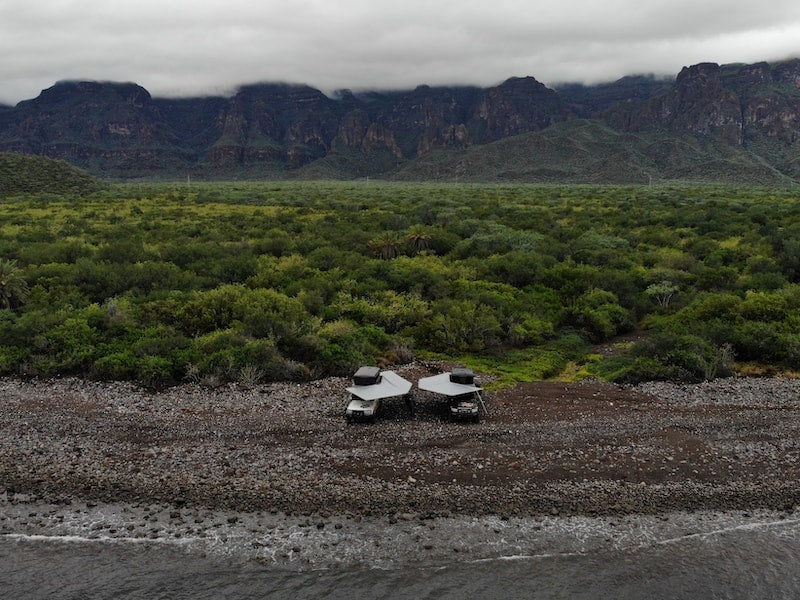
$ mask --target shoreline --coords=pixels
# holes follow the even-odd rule
[[[29,543],[153,545],[170,552],[234,564],[248,563],[291,571],[374,569],[435,568],[456,563],[478,563],[500,560],[533,560],[558,556],[591,555],[599,552],[623,553],[701,538],[714,538],[743,530],[784,528],[795,532],[800,526],[800,510],[785,514],[768,510],[675,512],[658,515],[501,517],[495,516],[461,516],[399,519],[335,515],[322,518],[295,517],[279,513],[225,511],[204,509],[176,509],[171,505],[80,503],[53,505],[2,494],[0,500],[0,543],[23,544]]]

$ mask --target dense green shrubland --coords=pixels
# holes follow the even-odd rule
[[[556,376],[572,362],[584,373],[626,382],[649,378],[703,379],[729,373],[735,360],[800,369],[800,204],[795,190],[716,187],[625,187],[350,183],[124,184],[82,196],[45,194],[7,195],[0,202],[0,284],[9,281],[0,310],[0,373],[34,375],[80,374],[109,379],[136,379],[154,387],[188,379],[259,381],[346,374],[362,363],[398,363],[416,355],[458,358],[503,375],[505,380]],[[649,334],[623,354],[601,360],[589,354],[592,346],[640,328]]]

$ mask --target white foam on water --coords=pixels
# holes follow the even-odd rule
[[[659,540],[655,543],[661,545],[667,545],[695,539],[706,539],[721,536],[730,533],[742,531],[760,531],[774,528],[800,525],[800,519],[783,519],[771,521],[745,523],[703,532],[694,533],[663,540]]]
[[[21,541],[52,542],[67,544],[131,544],[154,545],[172,545],[176,546],[187,545],[189,541],[184,539],[156,538],[123,537],[117,536],[90,536],[72,535],[9,533],[4,534],[0,534],[2,538]]]

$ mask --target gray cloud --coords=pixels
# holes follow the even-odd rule
[[[35,96],[61,78],[135,81],[157,96],[180,96],[229,92],[241,84],[268,81],[302,82],[329,91],[341,88],[409,88],[423,83],[493,85],[511,76],[531,75],[546,83],[566,81],[600,82],[635,73],[675,74],[683,66],[703,61],[744,62],[781,59],[800,55],[800,2],[777,0],[759,2],[675,0],[566,0],[557,3],[516,0],[403,0],[281,0],[171,1],[61,0],[1,0],[0,5],[0,102],[12,103]]]

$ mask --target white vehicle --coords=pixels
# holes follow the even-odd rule
[[[450,372],[420,379],[417,386],[422,390],[433,392],[448,397],[449,401],[449,417],[453,420],[470,420],[478,423],[480,417],[480,409],[486,414],[486,408],[481,395],[482,389],[474,384],[474,373],[470,369],[460,368],[455,368]]]
[[[346,388],[352,396],[346,408],[345,415],[348,422],[358,421],[374,421],[377,417],[384,399],[400,396],[406,396],[411,388],[412,383],[391,371],[381,371],[376,367],[360,367],[353,378],[353,386]]]

